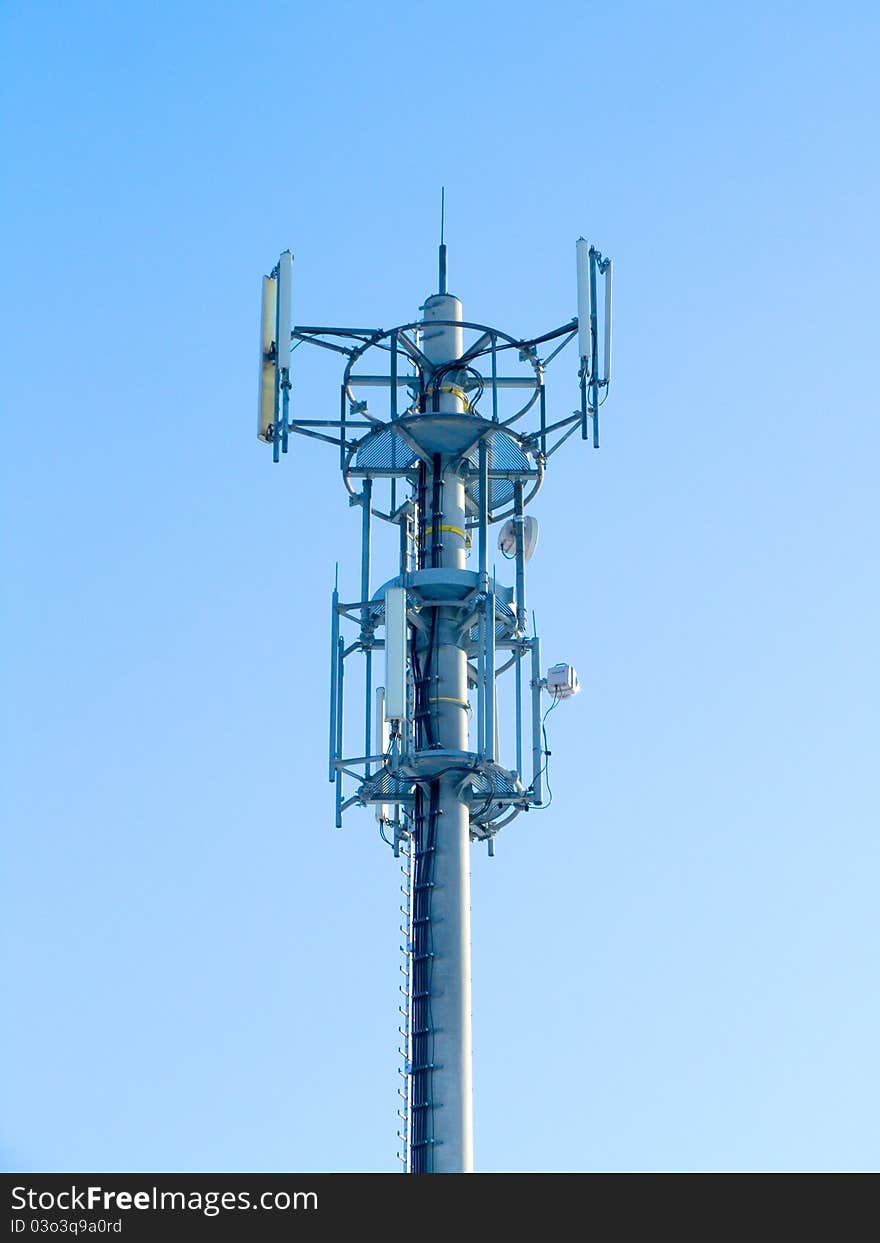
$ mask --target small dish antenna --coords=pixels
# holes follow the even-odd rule
[[[537,546],[538,540],[538,521],[532,516],[526,516],[521,519],[509,519],[503,525],[499,534],[498,547],[504,557],[512,560],[517,554],[517,527],[521,527],[522,535],[522,550],[524,563],[530,560]]]

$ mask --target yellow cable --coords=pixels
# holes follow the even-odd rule
[[[447,702],[452,703],[467,710],[472,716],[473,710],[469,702],[453,697],[439,696],[429,697],[431,702]]]
[[[470,412],[471,406],[464,390],[456,386],[450,385],[442,385],[439,390],[440,393],[447,393],[459,399],[462,403],[466,413]],[[426,394],[433,394],[433,387],[429,385],[426,390]]]
[[[452,525],[444,524],[440,526],[440,531],[453,533],[459,535],[465,542],[466,549],[470,549],[472,543],[471,538],[465,529]],[[425,527],[425,534],[432,534],[434,529],[431,525]]]

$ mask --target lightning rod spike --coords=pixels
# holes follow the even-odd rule
[[[439,293],[444,296],[447,292],[447,249],[445,243],[445,187],[441,187],[441,223],[439,253]]]

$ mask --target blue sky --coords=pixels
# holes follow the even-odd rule
[[[348,508],[332,450],[302,442],[279,468],[253,436],[259,278],[286,245],[295,250],[295,317],[302,323],[404,323],[434,288],[439,185],[446,184],[450,282],[470,317],[528,337],[575,314],[573,241],[582,232],[615,258],[615,379],[598,454],[576,442],[554,459],[535,509],[542,531],[529,582],[547,659],[576,663],[585,693],[551,717],[553,808],[512,825],[492,860],[473,852],[476,1157],[480,1170],[877,1168],[877,826],[878,673],[876,309],[878,278],[877,7],[867,4],[447,4],[365,10],[364,5],[7,3],[2,14],[6,277],[2,315],[7,702],[1,1161],[13,1170],[395,1170],[399,873],[366,811],[336,833],[325,769],[327,615],[334,563],[356,595],[358,514]],[[295,399],[317,417],[335,410],[337,375],[302,364]],[[573,364],[561,364],[550,409],[565,414],[577,400]]]

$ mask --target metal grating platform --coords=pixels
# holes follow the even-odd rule
[[[358,793],[361,800],[365,802],[404,802],[412,797],[414,786],[412,779],[392,774],[387,768],[383,768],[363,782]]]
[[[348,468],[360,474],[375,472],[379,475],[409,475],[418,463],[420,457],[407,438],[423,432],[435,422],[439,427],[443,419],[420,416],[402,418],[397,425],[383,425],[370,432],[358,443]],[[537,479],[540,474],[537,463],[525,450],[515,435],[500,426],[485,432],[483,438],[487,444],[489,471],[510,472],[524,479]],[[491,514],[511,506],[514,496],[514,481],[508,478],[489,478],[488,505]],[[463,454],[473,473],[467,484],[467,495],[478,509],[481,501],[480,483],[477,477],[479,445],[474,442]],[[455,428],[462,427],[476,434],[481,421],[458,417],[453,421],[450,417],[445,420]]]
[[[367,434],[361,441],[355,453],[353,465],[358,470],[399,471],[404,474],[418,462],[418,456],[414,450],[392,426],[386,426],[381,429]]]
[[[537,476],[536,464],[524,451],[515,438],[501,428],[487,434],[488,461],[490,470],[508,471]],[[488,509],[493,512],[511,505],[514,497],[514,485],[512,480],[507,479],[489,478]],[[474,478],[467,484],[467,494],[478,508],[481,502],[480,483],[478,478]],[[474,447],[466,456],[475,471],[478,463],[478,447]]]

